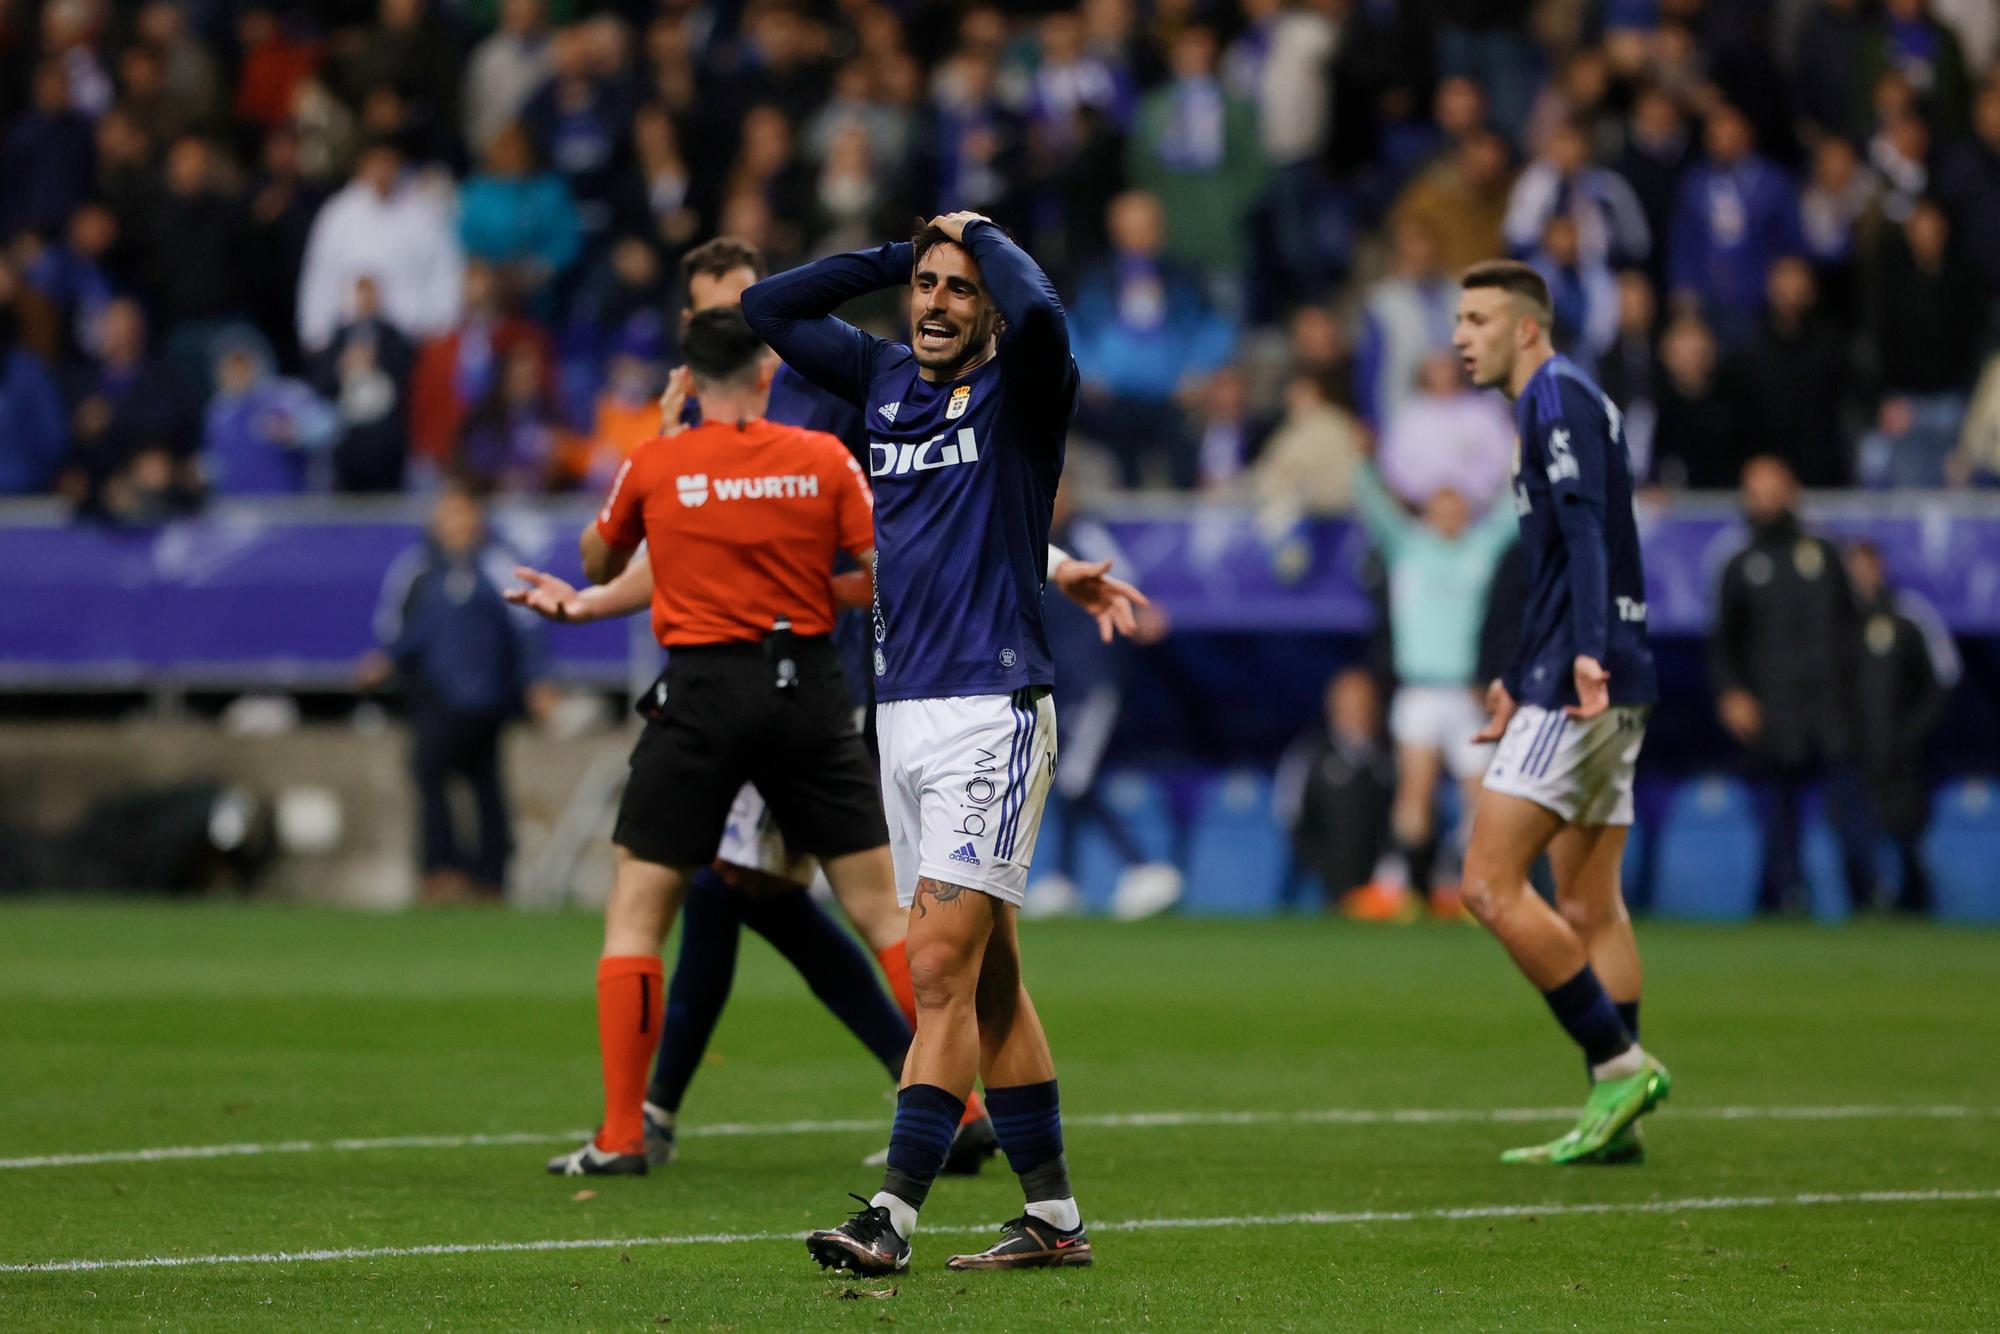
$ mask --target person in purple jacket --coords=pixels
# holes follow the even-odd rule
[[[1710,113],[1706,126],[1706,159],[1686,172],[1679,189],[1670,237],[1669,280],[1677,299],[1693,300],[1725,344],[1733,344],[1756,331],[1764,308],[1766,277],[1777,259],[1803,252],[1798,189],[1784,170],[1756,153],[1753,126],[1738,109],[1725,105]]]

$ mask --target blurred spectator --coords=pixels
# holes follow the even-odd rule
[[[1982,89],[1974,107],[1973,134],[1947,151],[1936,178],[1938,195],[1950,212],[1954,235],[1959,239],[1966,260],[1982,281],[1990,300],[2000,295],[2000,80]],[[2000,334],[2000,305],[1989,312],[1985,339],[1990,346]]]
[[[1350,668],[1333,677],[1324,691],[1324,718],[1294,743],[1279,763],[1273,801],[1290,835],[1294,862],[1316,879],[1328,906],[1368,884],[1387,847],[1389,818],[1396,782],[1394,760],[1382,736],[1382,707],[1376,681],[1361,668]],[[1288,877],[1284,907],[1297,907],[1298,876]]]
[[[1657,371],[1654,349],[1657,303],[1653,287],[1643,272],[1627,271],[1618,278],[1618,319],[1615,339],[1600,357],[1597,375],[1601,388],[1621,410],[1631,475],[1637,479],[1650,478],[1659,416]]]
[[[485,156],[485,170],[465,181],[460,193],[459,238],[467,256],[488,262],[501,274],[504,286],[534,303],[554,279],[572,264],[581,249],[577,209],[561,176],[538,168],[527,133],[517,125],[506,127],[491,141]]]
[[[337,330],[330,345],[316,358],[312,377],[317,390],[332,404],[337,416],[337,432],[332,451],[334,488],[343,493],[393,492],[402,489],[409,451],[407,396],[415,356],[410,343],[381,313],[380,294],[371,278],[357,282],[352,317]]]
[[[1930,8],[1934,15],[1948,25],[1956,35],[1968,70],[1978,74],[1988,73],[1996,58],[2000,58],[2000,10],[1985,0],[1932,0]]]
[[[1672,488],[1729,489],[1739,477],[1747,455],[1741,406],[1733,385],[1722,380],[1715,337],[1701,320],[1689,314],[1672,321],[1662,338],[1657,427],[1653,443],[1654,479]]]
[[[40,356],[20,343],[17,304],[21,288],[11,266],[0,260],[0,497],[48,493],[64,465],[67,445],[63,407],[54,378]]]
[[[1532,0],[1428,0],[1417,7],[1424,21],[1436,28],[1439,71],[1446,76],[1464,76],[1485,88],[1496,125],[1517,139],[1526,123],[1534,95],[1542,57],[1527,30]]]
[[[1592,164],[1591,125],[1572,116],[1550,133],[1546,146],[1515,180],[1504,226],[1509,252],[1524,259],[1541,247],[1549,221],[1561,215],[1575,225],[1577,252],[1586,263],[1622,267],[1642,265],[1651,257],[1652,237],[1646,214],[1634,189],[1617,172]]]
[[[397,679],[405,693],[412,736],[412,772],[420,804],[420,869],[426,902],[452,901],[470,893],[497,900],[503,892],[513,844],[501,759],[501,743],[507,724],[527,710],[544,715],[551,700],[543,680],[544,648],[534,614],[506,606],[500,592],[511,585],[514,558],[489,535],[480,499],[463,483],[454,483],[437,499],[427,541],[396,559],[384,580],[374,623],[379,650],[362,665],[362,683],[375,687]],[[465,850],[451,808],[454,779],[470,785],[478,815],[474,850]]]
[[[665,348],[657,326],[635,323],[623,334],[611,353],[605,385],[596,400],[590,437],[571,469],[587,489],[600,490],[608,486],[623,462],[638,445],[661,434],[662,423],[659,399],[665,384]]]
[[[1600,259],[1592,259],[1582,251],[1578,224],[1567,215],[1550,218],[1540,245],[1528,259],[1548,284],[1553,305],[1552,339],[1557,349],[1594,375],[1599,358],[1617,339],[1620,301],[1618,282],[1610,267]]]
[[[886,186],[874,165],[866,129],[861,124],[851,124],[835,137],[819,172],[815,195],[812,232],[815,252],[834,253],[860,249],[879,242],[887,199]]]
[[[1818,784],[1842,852],[1849,893],[1856,904],[1867,904],[1872,894],[1874,849],[1868,842],[1856,761],[1854,662],[1860,628],[1840,552],[1834,544],[1805,530],[1797,516],[1798,483],[1782,460],[1759,456],[1743,469],[1741,498],[1750,528],[1750,543],[1729,560],[1721,576],[1709,656],[1711,676],[1723,725],[1746,749],[1750,774],[1757,782],[1765,848],[1759,907],[1769,913],[1799,905],[1802,807],[1808,787]]]
[[[47,60],[34,71],[31,106],[8,127],[0,147],[0,244],[22,230],[50,231],[62,225],[85,197],[93,177],[95,144],[91,118],[73,107],[69,81],[61,64]]]
[[[377,141],[363,151],[351,183],[330,199],[315,219],[304,258],[299,289],[297,321],[301,346],[310,354],[324,349],[341,320],[352,313],[346,306],[360,277],[373,277],[382,296],[385,317],[412,340],[427,338],[450,327],[458,315],[463,263],[446,198],[432,182],[404,178],[402,153],[390,142]]]
[[[971,209],[999,217],[1006,216],[1025,149],[1025,125],[998,95],[998,63],[993,53],[969,47],[948,60],[934,83],[926,168],[918,178],[935,184],[928,210]]]
[[[178,107],[192,129],[214,129],[221,84],[218,62],[191,30],[185,6],[172,0],[150,0],[139,9],[135,33],[142,48],[159,61],[163,93]]]
[[[845,62],[836,70],[830,99],[813,113],[800,136],[808,159],[823,164],[841,137],[859,129],[871,151],[870,167],[891,176],[909,154],[911,126],[904,116],[876,96],[877,76],[865,59],[857,58]]]
[[[1900,112],[1888,118],[1868,144],[1869,163],[1880,183],[1880,203],[1884,216],[1890,221],[1899,224],[1907,220],[1917,201],[1929,188],[1931,141],[1929,128],[1921,117],[1912,112]]]
[[[253,337],[224,335],[215,342],[215,391],[207,406],[202,439],[201,468],[210,490],[220,495],[271,495],[300,493],[312,488],[317,461],[334,442],[338,423],[333,411],[303,382],[274,374],[265,352]]]
[[[609,226],[632,109],[623,67],[626,54],[623,26],[611,15],[603,15],[556,34],[551,48],[553,73],[521,110],[521,118],[539,154],[567,182],[587,245],[602,235]]]
[[[93,118],[102,115],[112,102],[116,91],[100,51],[110,7],[88,0],[49,0],[41,11],[43,51],[63,69],[69,90],[71,106]]]
[[[305,178],[297,135],[285,128],[270,130],[263,138],[260,168],[251,183],[244,248],[239,261],[249,317],[272,348],[278,364],[286,368],[303,365],[295,309],[305,254],[314,220],[325,196]]]
[[[463,274],[463,315],[455,328],[421,345],[412,378],[410,400],[410,438],[414,452],[441,467],[456,453],[465,418],[474,405],[486,399],[499,379],[501,363],[518,347],[532,347],[538,364],[553,368],[553,353],[547,334],[533,322],[506,314],[497,277],[489,266],[477,261],[466,265]],[[544,390],[554,393],[552,370]]]
[[[1325,306],[1308,303],[1293,309],[1288,324],[1289,371],[1292,375],[1309,377],[1315,380],[1325,400],[1350,411],[1356,410],[1356,383],[1360,373],[1343,326]]]
[[[1465,383],[1456,355],[1441,350],[1426,358],[1416,375],[1417,392],[1384,435],[1379,460],[1382,481],[1402,500],[1420,507],[1441,490],[1450,490],[1475,513],[1484,513],[1509,490],[1515,441],[1514,420],[1496,395],[1471,390]]]
[[[299,92],[313,76],[323,58],[319,43],[302,35],[295,35],[270,5],[252,5],[244,9],[236,30],[241,56],[233,105],[235,118],[265,131],[286,123],[296,112]]]
[[[1648,273],[1656,285],[1666,280],[1668,245],[1681,178],[1695,154],[1682,109],[1673,97],[1657,86],[1646,85],[1636,94],[1623,149],[1612,165],[1617,175],[1630,185],[1645,219],[1651,246]]]
[[[1863,66],[1864,50],[1871,37],[1862,13],[1861,0],[1817,0],[1801,24],[1793,58],[1793,93],[1803,119],[1833,136],[1858,140],[1868,117]]]
[[[1847,361],[1840,337],[1821,319],[1814,271],[1802,258],[1789,257],[1773,265],[1768,282],[1768,311],[1761,332],[1746,346],[1739,360],[1745,428],[1763,451],[1782,459],[1806,487],[1830,487],[1852,484],[1852,449],[1845,422]]]
[[[578,451],[579,443],[564,424],[551,388],[551,370],[535,343],[521,341],[500,358],[495,381],[465,419],[454,461],[456,467],[488,488],[533,494],[551,489],[560,480],[564,463]]]
[[[1437,239],[1440,266],[1453,275],[1475,263],[1500,256],[1504,245],[1504,224],[1512,182],[1507,146],[1497,135],[1483,131],[1466,137],[1445,157],[1417,177],[1396,202],[1390,225],[1406,222],[1424,224]]]
[[[1986,310],[1977,277],[1950,250],[1950,224],[1941,206],[1925,199],[1898,232],[1885,237],[1878,266],[1879,280],[1871,297],[1873,355],[1883,393],[1876,428],[1862,441],[1859,465],[1861,481],[1874,486],[1933,487],[1945,484],[1945,461],[1956,445],[1977,363]]]
[[[149,502],[131,494],[127,471],[143,461],[151,492],[181,487],[179,478],[197,443],[196,409],[174,375],[148,354],[146,319],[136,301],[120,297],[105,308],[94,336],[98,359],[75,369],[67,386],[75,477],[64,486],[89,508],[128,512]]]
[[[1129,143],[1128,170],[1132,184],[1157,196],[1172,220],[1165,253],[1173,259],[1205,268],[1212,274],[1239,274],[1245,269],[1249,214],[1262,192],[1266,173],[1253,107],[1227,94],[1216,75],[1217,41],[1212,29],[1194,24],[1182,30],[1171,47],[1172,82],[1143,98]]]
[[[1419,367],[1432,355],[1450,349],[1459,294],[1457,281],[1441,267],[1436,234],[1427,221],[1406,217],[1392,224],[1390,274],[1370,286],[1365,295],[1354,380],[1361,417],[1379,430],[1386,429],[1416,390]]]
[[[213,149],[205,140],[189,136],[174,143],[168,154],[163,191],[145,214],[143,242],[148,254],[148,284],[166,335],[163,350],[175,369],[191,387],[206,386],[210,372],[210,347],[227,324],[246,313],[240,281],[248,221],[241,203],[225,186]]]
[[[63,240],[36,248],[21,276],[26,285],[48,302],[59,328],[57,355],[61,361],[72,361],[95,354],[90,339],[105,308],[117,293],[108,264],[118,240],[118,223],[111,211],[99,204],[85,204],[71,216]]]
[[[1329,398],[1322,379],[1301,373],[1290,380],[1285,390],[1285,412],[1250,472],[1251,490],[1260,508],[1260,526],[1267,534],[1282,535],[1304,517],[1346,513],[1353,505],[1354,474],[1363,457],[1366,430],[1350,413]]]
[[[691,244],[700,230],[700,218],[694,203],[695,182],[672,117],[658,105],[647,105],[635,115],[632,128],[632,158],[614,205],[614,224],[622,234],[648,236],[657,247],[675,252]]]
[[[463,93],[464,137],[471,153],[482,156],[503,129],[518,122],[529,102],[553,72],[552,41],[544,25],[544,10],[541,0],[501,0],[498,27],[475,48],[467,65]]]
[[[1047,148],[1058,152],[1070,145],[1077,134],[1081,116],[1088,109],[1114,125],[1123,126],[1131,115],[1133,95],[1125,70],[1087,46],[1085,25],[1077,13],[1060,11],[1043,16],[1036,30],[1040,56],[1028,78],[1022,102],[1033,130]]]
[[[1268,423],[1258,420],[1251,411],[1246,376],[1235,367],[1224,367],[1209,377],[1200,395],[1197,436],[1198,484],[1205,492],[1231,489],[1258,455],[1270,428]]]
[[[1828,135],[1813,150],[1811,175],[1801,199],[1801,228],[1804,253],[1819,270],[1826,306],[1844,325],[1853,322],[1858,298],[1856,274],[1861,229],[1877,216],[1882,183],[1864,168],[1850,142]]]
[[[406,102],[406,133],[438,155],[457,140],[458,80],[459,56],[441,20],[426,0],[378,0],[372,23],[360,24],[335,35],[336,79],[349,104],[362,104],[377,90],[390,89]]]
[[[1966,124],[1971,83],[1956,33],[1929,13],[1929,0],[1883,0],[1883,12],[1863,45],[1860,73],[1865,86],[1872,86],[1883,73],[1892,70],[1901,74],[1920,98],[1933,121],[1948,138],[1962,132]]]
[[[1070,329],[1085,387],[1079,427],[1115,450],[1126,486],[1139,486],[1149,473],[1163,469],[1177,487],[1192,488],[1197,468],[1191,435],[1178,399],[1223,365],[1234,350],[1235,334],[1230,324],[1209,305],[1198,274],[1164,257],[1167,219],[1156,197],[1132,190],[1113,200],[1108,219],[1113,254],[1079,282],[1070,309]]]
[[[1857,605],[1860,633],[1856,696],[1860,756],[1875,824],[1897,850],[1901,889],[1894,906],[1905,912],[1926,912],[1931,904],[1921,845],[1929,814],[1930,794],[1924,755],[1927,740],[1943,719],[1960,672],[1956,651],[1937,611],[1924,601],[1898,593],[1888,581],[1880,550],[1862,541],[1849,548],[1847,567]]]
[[[739,153],[723,191],[727,200],[753,199],[766,210],[769,221],[764,246],[790,257],[802,257],[806,240],[805,229],[815,202],[817,184],[808,165],[797,157],[791,125],[778,107],[766,104],[750,108],[742,123]]]
[[[1460,813],[1467,818],[1491,753],[1472,739],[1485,722],[1477,670],[1487,591],[1500,556],[1517,540],[1518,520],[1511,503],[1492,506],[1477,520],[1467,498],[1447,485],[1429,493],[1420,502],[1419,518],[1405,512],[1366,464],[1354,476],[1357,509],[1386,566],[1389,592],[1388,615],[1396,685],[1390,712],[1390,731],[1396,745],[1397,787],[1391,827],[1408,885],[1447,917],[1459,915],[1457,895],[1433,894],[1432,871],[1442,842],[1436,823],[1437,789],[1446,772],[1466,790]],[[1372,916],[1398,915],[1395,902],[1374,902],[1367,911]],[[1378,886],[1370,899],[1394,898],[1394,887]]]
[[[1734,107],[1720,106],[1709,114],[1706,131],[1707,159],[1687,172],[1680,188],[1671,240],[1670,275],[1676,301],[1693,301],[1724,343],[1732,343],[1753,331],[1761,314],[1766,276],[1776,258],[1801,251],[1797,191],[1780,167],[1757,155],[1750,121]]]

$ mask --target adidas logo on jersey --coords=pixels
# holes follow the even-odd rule
[[[949,855],[950,860],[974,866],[982,865],[973,844],[969,842]]]
[[[879,405],[877,411],[886,423],[894,424],[900,408],[900,400]]]

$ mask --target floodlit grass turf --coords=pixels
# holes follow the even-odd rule
[[[823,1279],[795,1240],[69,1273],[0,1273],[0,1329],[135,1324],[255,1329],[310,1326],[793,1328],[1322,1327],[1991,1327],[2000,1322],[2000,1202],[1988,1200],[1099,1232],[1094,1271],[954,1276],[940,1263],[977,1234],[919,1234],[915,1272],[888,1285]],[[563,1131],[596,1116],[591,918],[470,913],[379,917],[265,908],[104,906],[0,909],[0,1158],[183,1145],[409,1135]],[[1099,1221],[2000,1187],[2000,1012],[1992,1003],[2000,936],[1867,924],[1847,930],[1647,928],[1646,1040],[1676,1072],[1675,1102],[1647,1125],[1653,1161],[1642,1169],[1503,1169],[1499,1149],[1556,1133],[1561,1123],[1071,1127],[1070,1156],[1086,1218]],[[580,1182],[542,1176],[542,1158],[567,1144],[330,1152],[0,1170],[0,1262],[797,1230],[829,1222],[880,1179],[859,1160],[885,1142],[889,1108],[881,1075],[761,944],[746,943],[736,997],[684,1114],[687,1125],[871,1117],[880,1130],[687,1138],[682,1162],[647,1179]],[[1053,1038],[1071,1116],[1155,1111],[1547,1107],[1581,1102],[1579,1062],[1495,945],[1470,928],[1167,921],[1038,925],[1024,931],[1032,985]],[[942,1182],[925,1215],[929,1226],[990,1226],[1018,1210],[1017,1184],[998,1162],[978,1182]],[[1959,1119],[1716,1120],[1698,1108],[1964,1104],[1984,1113]]]

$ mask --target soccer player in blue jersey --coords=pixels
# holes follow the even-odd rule
[[[1092,1252],[1067,1175],[1053,1057],[1021,975],[1016,919],[1056,758],[1052,660],[1041,614],[1049,528],[1079,381],[1064,310],[1045,273],[993,223],[973,213],[936,217],[913,241],[829,258],[759,283],[742,297],[748,322],[792,368],[866,412],[877,537],[873,662],[884,795],[900,902],[910,910],[908,948],[919,1020],[899,1095],[883,1189],[842,1225],[809,1235],[808,1250],[822,1264],[877,1275],[907,1267],[917,1215],[942,1164],[975,1077],[982,1078],[999,1142],[1022,1181],[1027,1205],[989,1250],[948,1260],[953,1270],[1088,1265]],[[886,287],[908,292],[910,342],[889,343],[834,318],[845,301]]]
[[[1547,285],[1528,265],[1497,260],[1464,273],[1454,342],[1474,385],[1501,390],[1515,404],[1518,430],[1514,491],[1529,589],[1521,640],[1513,664],[1488,690],[1489,722],[1477,739],[1499,742],[1476,809],[1462,885],[1468,908],[1495,934],[1584,1053],[1594,1087],[1576,1126],[1551,1143],[1507,1152],[1505,1162],[1557,1164],[1635,1160],[1643,1154],[1635,1122],[1668,1095],[1669,1072],[1637,1044],[1641,965],[1618,879],[1632,813],[1634,771],[1657,686],[1646,634],[1645,590],[1620,413],[1603,392],[1551,346],[1552,306]],[[1558,885],[1553,909],[1528,885],[1529,868],[1546,850]]]

